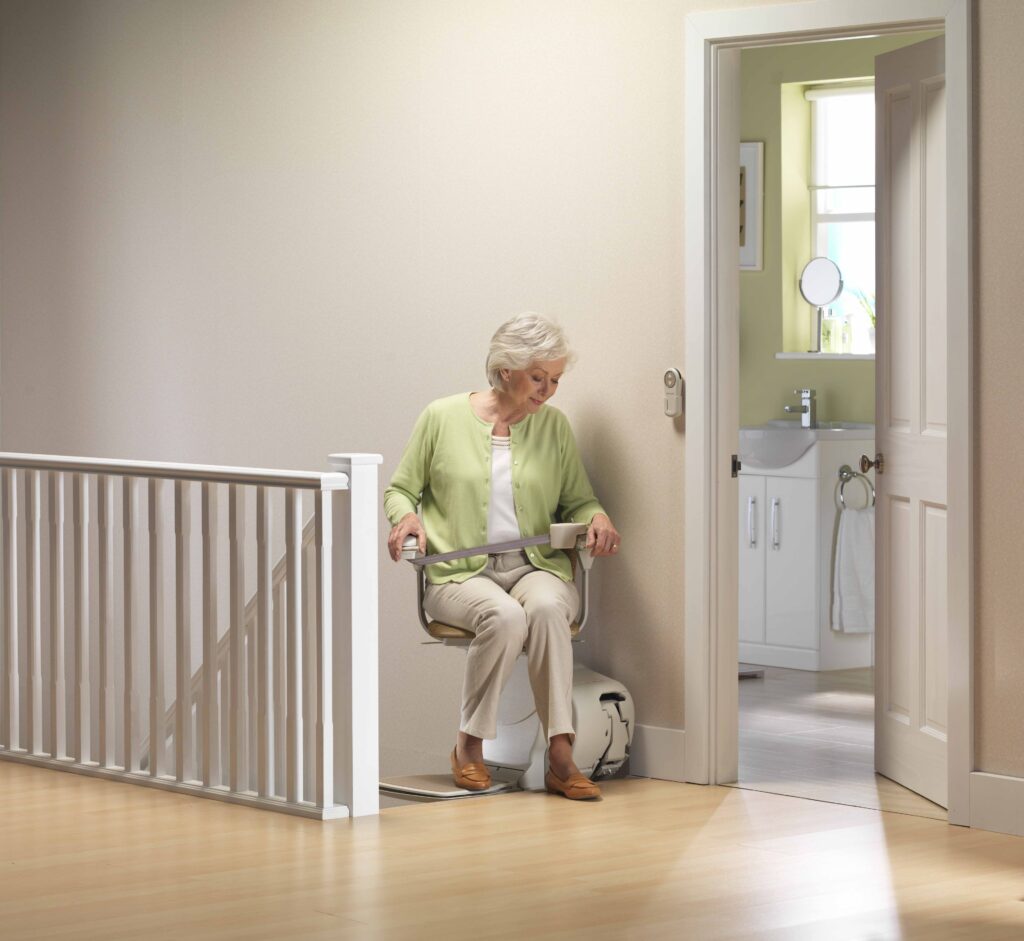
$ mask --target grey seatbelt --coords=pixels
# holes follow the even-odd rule
[[[557,549],[570,549],[575,546],[577,538],[587,532],[588,527],[583,524],[557,523],[551,525],[549,533],[531,537],[424,556],[415,556],[418,549],[418,543],[415,536],[407,536],[402,549],[402,557],[417,566],[424,566],[472,556],[489,555],[518,550],[537,545],[550,544]]]
[[[527,547],[545,544],[550,544],[550,534],[491,544],[460,550],[417,557],[408,559],[416,566],[424,566],[472,556],[498,554],[523,549]]]

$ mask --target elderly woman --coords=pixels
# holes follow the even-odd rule
[[[494,333],[487,361],[488,391],[459,394],[432,402],[420,417],[385,495],[385,511],[393,526],[388,539],[389,554],[397,562],[406,536],[416,535],[421,552],[439,553],[544,534],[554,521],[588,523],[587,544],[594,556],[617,553],[621,538],[594,495],[566,417],[546,403],[556,392],[572,353],[558,326],[535,314],[522,314],[507,321]],[[460,730],[450,761],[457,786],[482,791],[492,784],[483,760],[483,740],[496,737],[499,696],[523,648],[538,714],[549,741],[546,790],[574,799],[598,798],[600,788],[581,774],[573,761],[571,624],[580,606],[568,556],[545,545],[495,555],[471,557],[428,566],[424,608],[431,618],[473,631],[465,673]],[[423,522],[415,513],[422,506]]]

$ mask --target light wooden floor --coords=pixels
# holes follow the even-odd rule
[[[632,779],[610,782],[600,803],[577,804],[536,792],[388,809],[381,816],[326,824],[0,761],[3,825],[0,843],[0,936],[6,941],[30,939],[528,939],[537,938],[837,941],[908,939],[989,941],[1024,938],[1024,839],[952,827],[940,821],[741,790]]]
[[[946,810],[874,772],[874,713],[873,672],[870,668],[822,672],[756,667],[765,671],[765,678],[740,680],[740,740],[738,786],[767,792],[930,817],[946,820]]]

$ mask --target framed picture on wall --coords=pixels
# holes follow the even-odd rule
[[[740,147],[739,215],[740,219],[739,266],[741,270],[763,270],[763,239],[764,173],[763,168],[764,142],[741,142]]]

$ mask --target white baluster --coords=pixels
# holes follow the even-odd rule
[[[288,488],[285,495],[287,613],[286,618],[287,652],[287,738],[286,799],[294,804],[300,801],[302,793],[302,660],[301,637],[302,615],[302,580],[301,547],[302,537],[301,492]]]
[[[113,719],[114,693],[110,661],[113,652],[112,635],[113,607],[113,508],[114,498],[112,477],[101,475],[97,478],[98,572],[98,623],[99,689],[98,743],[97,759],[101,767],[110,767],[114,762],[115,725]]]
[[[218,665],[218,697],[220,732],[219,740],[220,750],[220,767],[222,771],[222,783],[229,783],[231,760],[231,743],[230,739],[231,711],[230,688],[230,648],[227,661]],[[230,628],[229,630],[229,646],[230,644]]]
[[[75,647],[75,691],[73,711],[73,756],[78,763],[84,763],[90,760],[90,734],[91,730],[89,642],[90,638],[89,621],[89,567],[88,563],[89,543],[89,516],[88,481],[84,474],[75,474],[73,485],[73,513],[75,552],[74,581]]]
[[[229,784],[231,791],[243,790],[244,748],[243,658],[244,646],[244,492],[240,485],[231,485],[229,501],[229,540],[230,658],[230,745]]]
[[[160,777],[164,774],[166,748],[164,718],[163,639],[161,630],[163,581],[162,550],[160,540],[160,482],[152,477],[148,482],[149,591],[149,665],[150,669],[149,724],[149,773],[151,777]]]
[[[191,515],[190,482],[176,480],[174,488],[175,557],[176,681],[175,726],[175,778],[182,782],[193,778],[192,760],[193,754],[191,710],[191,675],[190,560],[189,556]]]
[[[332,642],[333,620],[332,598],[333,588],[333,526],[334,494],[328,490],[315,493],[315,544],[316,560],[314,568],[315,586],[316,697],[315,780],[315,805],[322,808],[334,805],[333,759],[334,753],[333,712],[333,653]]]
[[[42,605],[41,582],[41,476],[40,471],[26,471],[25,501],[26,505],[26,554],[27,558],[26,577],[26,619],[28,633],[26,690],[27,746],[30,754],[42,754],[42,688],[41,655],[41,611]]]
[[[134,576],[134,478],[126,475],[122,481],[123,605],[123,761],[126,772],[138,771],[139,757],[136,746],[136,711],[134,673],[134,639],[133,635],[135,619],[133,582]]]
[[[218,638],[217,603],[216,484],[202,483],[202,496],[203,620],[203,672],[201,708],[203,733],[202,764],[202,782],[209,787],[220,783],[221,773],[220,719],[217,700],[218,668],[216,655]]]
[[[302,619],[301,623],[302,649],[302,679],[303,779],[302,799],[312,803],[315,798],[316,720],[316,611],[315,584],[316,550],[313,539],[302,547]]]
[[[257,766],[258,750],[257,726],[258,722],[258,698],[256,686],[257,672],[256,639],[256,617],[245,616],[245,657],[246,695],[245,699],[246,743],[247,760],[244,767],[244,774],[248,790],[258,790],[258,770]]]
[[[0,745],[13,750],[21,748],[20,725],[20,685],[18,627],[19,618],[18,603],[18,586],[19,576],[18,553],[18,471],[6,468],[2,473],[3,565],[3,625],[5,660],[4,674],[6,679],[0,711]]]
[[[286,740],[287,736],[286,725],[286,679],[285,674],[287,659],[285,620],[284,582],[280,581],[273,589],[272,634],[273,656],[273,706],[271,716],[273,731],[272,764],[273,770],[273,794],[283,796],[285,788],[286,772]]]
[[[64,475],[59,472],[49,472],[49,505],[48,509],[50,524],[49,556],[50,564],[50,657],[51,665],[50,688],[50,752],[53,758],[63,758],[66,754],[65,626],[64,568],[65,554],[64,534],[65,508]]]
[[[258,714],[257,731],[257,791],[262,796],[269,796],[272,792],[270,734],[272,718],[271,713],[271,686],[272,678],[271,639],[272,595],[271,522],[269,493],[267,487],[258,487],[256,507],[257,546],[256,658],[257,670],[256,689]]]

